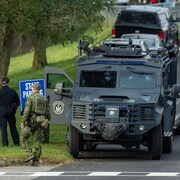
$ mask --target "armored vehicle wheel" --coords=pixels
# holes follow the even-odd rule
[[[75,159],[76,158],[77,158],[79,154],[79,133],[77,129],[71,125],[69,125],[69,151]]]
[[[172,137],[165,137],[163,140],[163,145],[162,152],[165,153],[171,153],[172,151]]]
[[[150,150],[149,154],[150,156],[149,158],[153,160],[159,160],[161,158],[162,148],[162,128],[160,124],[159,126],[155,127],[152,131],[150,146],[149,149],[150,147],[149,151]]]

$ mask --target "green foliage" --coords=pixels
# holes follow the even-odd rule
[[[88,29],[92,29],[96,32],[100,32],[102,29],[101,25],[104,20],[104,18],[100,12],[106,8],[111,8],[113,4],[114,0],[52,0],[8,0],[4,1],[0,1],[0,22],[1,28],[5,29],[8,22],[13,29],[15,33],[23,37],[33,36],[49,38],[57,42],[64,42],[68,40],[77,41],[77,38],[82,34]]]
[[[11,43],[12,39],[6,37],[13,37],[14,34],[24,38],[30,37],[34,37],[34,44],[35,49],[34,60],[32,64],[32,69],[38,69],[45,66],[47,64],[46,57],[46,42],[49,42],[53,44],[58,43],[64,43],[68,41],[74,42],[75,41],[88,30],[90,29],[96,32],[102,32],[102,23],[105,19],[101,13],[101,12],[105,7],[110,8],[112,7],[114,0],[59,0],[2,0],[0,3],[0,26],[4,35],[4,40],[2,49],[3,51],[3,61],[0,61],[0,79],[7,74],[9,68]],[[9,31],[9,35],[7,34]]]

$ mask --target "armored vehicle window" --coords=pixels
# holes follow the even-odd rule
[[[119,87],[122,88],[129,88],[133,89],[131,88],[138,89],[151,89],[156,87],[156,79],[154,74],[149,73],[145,74],[147,73],[138,73],[127,71],[124,71],[120,72],[120,82]]]
[[[124,11],[126,12],[123,12],[118,16],[117,23],[128,23],[143,24],[141,23],[146,24],[150,24],[157,25],[158,21],[157,23],[156,15],[152,13],[138,12]]]
[[[80,87],[90,87],[107,88],[115,88],[116,84],[117,72],[115,71],[81,71],[80,78]]]
[[[63,82],[63,87],[67,90],[72,88],[72,85],[70,81],[62,74],[48,74],[47,79],[47,88],[50,89],[55,89],[56,84],[59,82]]]

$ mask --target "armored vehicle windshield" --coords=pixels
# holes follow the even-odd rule
[[[119,72],[119,82],[118,80],[117,86],[118,88],[137,89],[151,89],[155,88],[157,83],[156,80],[157,77],[156,77],[155,73],[150,73],[132,70],[129,70],[127,66],[127,69]],[[83,71],[82,69],[80,77],[80,87],[89,87],[96,88],[94,87],[101,88],[116,88],[117,76],[117,72],[115,71]]]

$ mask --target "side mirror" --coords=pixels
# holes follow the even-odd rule
[[[180,85],[178,84],[174,84],[172,88],[172,93],[174,98],[180,98]]]
[[[62,82],[58,82],[55,87],[54,92],[59,95],[63,94],[62,93],[63,87],[63,83]]]

